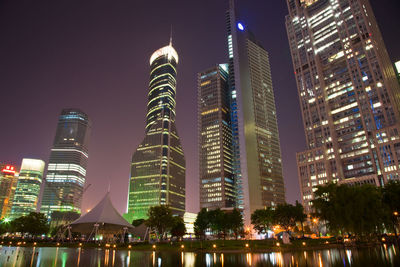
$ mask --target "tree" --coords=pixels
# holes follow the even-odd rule
[[[10,221],[8,219],[4,218],[1,220],[0,221],[0,235],[4,234],[5,233],[10,231]]]
[[[45,215],[41,213],[32,212],[25,216],[22,216],[13,220],[11,223],[11,228],[13,232],[29,233],[30,234],[34,236],[43,234],[47,234],[49,230],[49,226]]]
[[[303,224],[306,220],[307,219],[307,215],[304,213],[304,209],[302,205],[296,200],[296,203],[294,207],[295,209],[295,220],[298,222],[300,222],[302,230],[302,235],[304,238],[304,228]]]
[[[186,231],[186,229],[183,218],[178,216],[174,216],[176,217],[173,217],[173,221],[171,229],[171,236],[174,237],[181,238],[185,235]]]
[[[239,210],[235,208],[231,213],[226,213],[225,218],[225,219],[228,223],[228,227],[234,234],[236,239],[237,239],[243,227],[243,219],[242,215]]]
[[[364,237],[368,238],[383,231],[383,226],[387,221],[387,217],[385,213],[385,208],[383,204],[382,191],[375,186],[366,184],[359,186],[339,185],[331,183],[323,186],[318,186],[314,194],[313,206],[316,214],[320,220],[324,220],[330,231],[334,233],[350,233],[354,234],[360,238]]]
[[[274,212],[274,219],[275,223],[280,225],[287,233],[290,229],[296,226],[296,209],[293,205],[289,204],[279,204],[276,208]]]
[[[158,206],[154,206],[149,209],[148,214],[148,218],[146,222],[146,225],[156,231],[159,239],[164,239],[167,232],[171,227],[173,223],[173,218],[171,209],[168,206],[162,205]]]
[[[210,227],[210,221],[208,217],[208,213],[207,209],[203,208],[202,208],[198,214],[194,223],[194,230],[197,237],[200,237],[200,239],[204,239],[205,235],[205,231]]]
[[[391,223],[396,236],[397,238],[397,232],[396,228],[398,223],[398,217],[400,213],[400,182],[398,181],[391,181],[386,184],[382,190],[383,200],[388,218],[390,218]]]
[[[223,236],[224,240],[226,237],[226,235],[228,231],[229,225],[226,219],[225,214],[222,210],[218,208],[219,209],[212,210],[208,212],[208,217],[210,221],[210,227],[214,234],[215,234],[219,237]]]
[[[274,221],[274,212],[269,206],[268,208],[255,210],[251,216],[251,222],[256,230],[257,230],[259,234],[266,234],[268,230],[272,228]]]
[[[132,221],[132,225],[135,227],[137,227],[144,223],[145,223],[145,219],[137,219]]]

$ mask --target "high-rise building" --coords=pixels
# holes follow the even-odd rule
[[[18,180],[18,175],[17,167],[13,165],[7,164],[0,164],[0,219],[7,217],[10,214],[14,196]]]
[[[235,179],[237,199],[237,207],[244,210],[244,217],[246,225],[250,223],[250,215],[255,210],[269,206],[273,207],[285,201],[285,193],[283,177],[280,146],[275,104],[268,53],[247,26],[244,20],[240,16],[234,6],[234,0],[230,0],[230,7],[227,13],[227,21],[229,61],[229,80],[231,108],[231,114],[233,150],[233,170]]]
[[[169,45],[161,48],[154,52],[150,59],[150,76],[147,111],[147,121],[145,129],[145,137],[133,155],[132,159],[130,184],[128,200],[128,213],[124,215],[127,220],[147,218],[147,212],[150,207],[158,205],[168,205],[175,214],[183,215],[185,211],[185,160],[183,151],[175,124],[176,69],[178,62],[178,54],[170,43]]]
[[[228,72],[228,64],[220,64],[205,71],[198,74],[198,114],[199,148],[200,202],[200,208],[214,209],[219,208],[231,208],[235,207],[235,201],[236,197],[234,180],[232,168],[232,137],[230,100],[230,96],[228,82],[229,77]]]
[[[341,183],[382,185],[393,179],[399,179],[400,155],[399,120],[400,89],[370,4],[367,0],[287,0],[289,15],[285,18],[303,120],[307,146],[307,150],[297,154],[297,161],[302,200],[307,212],[311,212],[314,187],[331,181]]]
[[[396,74],[400,85],[400,61],[396,61],[398,62],[395,62],[395,68]]]
[[[16,218],[27,215],[31,212],[36,212],[40,190],[42,182],[45,163],[44,161],[37,159],[32,159],[24,158],[22,161],[21,168],[18,179],[17,185],[14,196],[10,217],[12,218]]]
[[[45,214],[50,219],[53,211],[66,212],[81,212],[81,203],[85,182],[88,157],[88,147],[91,129],[91,123],[87,115],[79,109],[63,109],[60,115],[55,137],[51,151],[45,182],[41,204],[41,212]]]

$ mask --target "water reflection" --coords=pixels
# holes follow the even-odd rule
[[[363,249],[331,249],[315,251],[280,252],[260,253],[216,253],[172,252],[159,252],[155,251],[149,252],[134,251],[128,250],[71,248],[55,247],[47,248],[25,247],[0,247],[0,266],[31,266],[29,267],[38,266],[81,266],[85,267],[96,266],[138,266],[142,267],[147,266],[182,266],[186,267],[197,266],[314,266],[324,267],[329,266],[370,266],[372,263],[375,266],[400,266],[400,255],[397,246],[385,246]]]

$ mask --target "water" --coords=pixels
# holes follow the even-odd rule
[[[182,252],[149,252],[107,249],[47,247],[0,247],[0,266],[61,266],[79,266],[83,267],[98,266],[138,266],[142,267],[149,266],[228,266],[331,266],[400,266],[400,255],[397,247],[384,245],[380,247],[364,249],[331,249],[308,251],[260,253],[204,253]]]

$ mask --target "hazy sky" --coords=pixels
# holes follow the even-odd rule
[[[144,136],[144,132],[149,72],[149,58],[156,49],[168,44],[171,25],[173,26],[173,44],[179,55],[177,95],[177,128],[183,144],[187,164],[186,197],[187,211],[197,211],[199,204],[198,192],[197,139],[197,73],[219,63],[227,62],[225,23],[225,12],[228,6],[228,0],[205,0],[197,1],[171,0],[167,1],[99,0],[45,0],[2,0],[0,4],[0,82],[1,96],[0,161],[20,164],[23,157],[39,158],[48,161],[50,150],[56,130],[58,116],[63,108],[78,107],[88,114],[93,122],[87,180],[91,185],[84,195],[83,210],[93,207],[103,196],[111,181],[111,198],[120,212],[125,210],[128,190],[131,156]],[[286,0],[239,0],[240,10],[245,22],[261,41],[270,54],[273,83],[275,92],[283,162],[287,201],[292,203],[300,197],[295,158],[295,153],[305,149],[305,141],[284,21],[287,11]],[[392,61],[400,59],[399,32],[400,0],[371,0]]]

